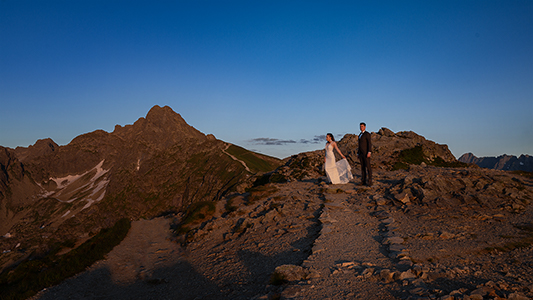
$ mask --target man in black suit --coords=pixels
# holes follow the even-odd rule
[[[361,133],[359,134],[358,145],[358,150],[357,154],[360,161],[361,167],[361,185],[365,185],[372,186],[372,173],[370,161],[371,153],[371,134],[366,131],[366,124],[361,121],[360,126]]]

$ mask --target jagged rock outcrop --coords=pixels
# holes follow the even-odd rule
[[[458,160],[465,163],[470,163],[478,165],[479,167],[492,169],[499,170],[507,170],[509,171],[518,170],[530,172],[533,172],[533,157],[529,155],[521,155],[518,157],[510,155],[503,155],[496,157],[477,157],[471,153],[464,153]]]

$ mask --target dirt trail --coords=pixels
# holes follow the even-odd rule
[[[234,160],[241,163],[245,168],[248,172],[252,173],[248,166],[247,166],[245,162],[230,154],[226,151],[231,145],[229,143],[226,148],[222,150],[223,152],[229,156]]]
[[[376,218],[371,216],[365,205],[365,199],[357,196],[351,197],[345,194],[326,194],[324,207],[320,220],[323,225],[320,235],[313,248],[313,254],[304,262],[303,266],[308,268],[317,270],[321,275],[319,278],[312,280],[300,289],[296,288],[284,292],[286,297],[293,293],[295,299],[369,299],[375,297],[381,299],[395,299],[379,285],[371,284],[357,277],[356,272],[363,266],[380,269],[392,268],[392,263],[382,248],[378,229],[380,224]],[[354,184],[349,184],[341,187],[350,189]],[[351,204],[346,201],[350,199],[357,204]]]

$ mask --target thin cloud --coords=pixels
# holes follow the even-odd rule
[[[281,146],[289,144],[317,144],[321,143],[325,141],[325,135],[316,135],[314,138],[310,139],[300,139],[299,141],[291,140],[285,140],[273,138],[256,138],[249,140],[250,143],[254,145],[270,145]]]
[[[326,136],[324,135],[317,135],[312,139],[302,139],[301,138],[300,143],[305,144],[319,144],[325,141],[326,140]]]
[[[250,142],[255,145],[280,145],[293,144],[297,143],[296,141],[292,140],[283,140],[272,138],[257,138],[250,140]]]

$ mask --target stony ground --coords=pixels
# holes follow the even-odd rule
[[[39,294],[35,299],[347,299],[530,299],[533,294],[533,206],[529,204],[533,199],[533,180],[509,173],[488,170],[446,169],[428,167],[396,172],[376,170],[374,187],[364,187],[351,183],[344,185],[327,185],[319,178],[268,185],[250,194],[235,195],[218,203],[217,212],[210,220],[201,224],[188,237],[176,236],[169,230],[176,217],[136,221],[126,239],[107,256],[106,260],[98,262],[85,272]]]

